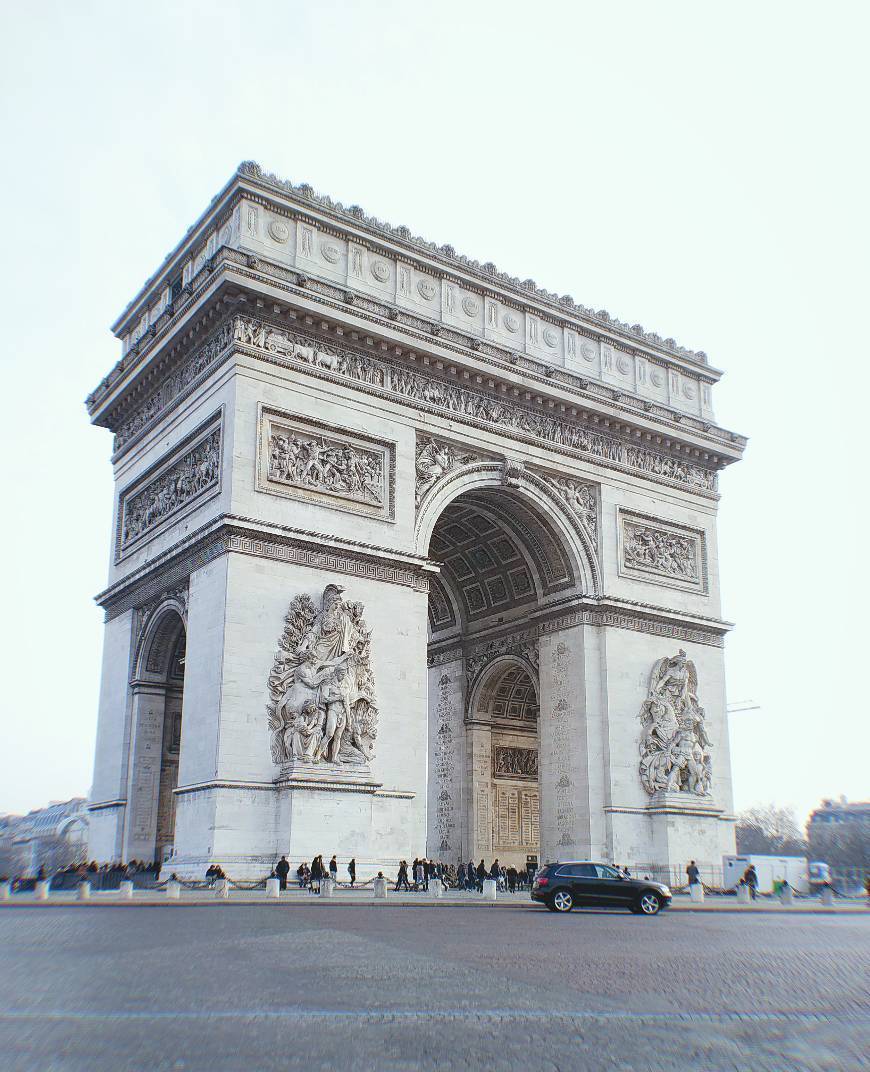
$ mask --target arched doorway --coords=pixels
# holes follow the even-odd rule
[[[132,684],[132,742],[128,789],[128,804],[124,848],[124,858],[162,863],[173,853],[176,804],[174,791],[177,787],[181,745],[186,641],[186,630],[181,608],[172,601],[154,611],[144,631]]]
[[[488,786],[479,786],[478,792],[489,790],[489,809],[491,817],[492,854],[504,866],[513,866],[522,871],[531,861],[537,866],[540,849],[539,726],[538,682],[535,670],[525,659],[509,655],[495,659],[482,673],[479,685],[472,691],[466,723],[475,733],[489,733],[489,748],[491,756],[491,775]]]
[[[421,545],[441,570],[429,580],[429,719],[428,854],[445,862],[492,860],[521,869],[541,860],[543,807],[555,814],[559,773],[554,776],[552,757],[540,764],[542,725],[546,727],[547,757],[552,751],[552,696],[542,695],[538,669],[539,630],[579,596],[597,592],[597,563],[592,538],[545,481],[524,473],[509,479],[506,467],[489,462],[456,472],[436,486],[421,506],[418,522]]]

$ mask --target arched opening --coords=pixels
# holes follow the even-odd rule
[[[173,601],[155,611],[147,625],[139,650],[134,678],[131,685],[133,697],[133,734],[128,791],[128,808],[124,858],[162,863],[172,855],[174,844],[176,801],[181,746],[186,632],[181,610]]]
[[[541,851],[540,825],[542,788],[539,773],[541,695],[538,672],[538,624],[581,594],[597,590],[597,562],[575,530],[569,511],[543,487],[522,476],[509,484],[494,465],[491,472],[478,473],[474,485],[463,472],[456,475],[452,499],[443,494],[435,517],[431,499],[423,502],[417,527],[429,557],[441,570],[429,580],[429,654],[430,740],[428,853],[446,862],[494,860],[522,871],[529,863],[538,864]]]
[[[522,871],[530,863],[538,864],[540,847],[539,723],[538,678],[531,666],[521,659],[507,656],[494,661],[483,673],[479,687],[473,690],[469,706],[469,721],[478,733],[488,731],[491,757],[491,776],[489,792],[492,833],[492,854],[505,867],[513,866]]]

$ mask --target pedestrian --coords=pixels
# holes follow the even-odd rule
[[[427,858],[422,861],[422,867],[423,887],[425,891],[428,891],[430,878],[434,876],[434,865]]]
[[[750,892],[750,897],[753,901],[756,899],[758,883],[758,876],[754,865],[750,865],[746,870],[744,877],[746,884],[749,888]]]
[[[356,877],[356,867],[355,858],[352,858],[349,863],[347,868],[349,875],[351,888],[353,888],[355,883]]]
[[[290,870],[290,866],[285,856],[282,856],[275,868],[275,873],[279,880],[279,887],[283,892],[287,887],[287,877]]]
[[[321,880],[323,876],[323,872],[322,857],[318,855],[313,860],[311,866],[311,879],[309,888],[311,893],[320,893],[320,888]]]
[[[476,870],[473,861],[469,860],[467,867],[467,887],[470,889],[476,889]]]
[[[408,866],[406,861],[402,860],[400,863],[397,876],[397,880],[395,888],[395,892],[397,892],[402,888],[403,888],[410,893],[410,887],[408,879]]]
[[[518,875],[516,868],[511,864],[507,869],[507,879],[508,891],[512,894],[516,892]]]
[[[691,860],[686,869],[686,873],[688,878],[688,885],[691,886],[700,884],[700,875],[699,870],[694,860]]]
[[[329,863],[329,870],[330,878],[335,886],[337,883],[337,872],[338,868],[336,856],[334,854]]]
[[[481,859],[478,865],[476,873],[477,887],[479,892],[482,892],[483,888],[483,883],[487,875],[487,873],[483,859]]]
[[[305,861],[298,866],[296,873],[300,889],[304,888],[306,881],[306,870],[307,866]]]

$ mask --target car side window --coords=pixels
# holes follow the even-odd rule
[[[598,877],[602,879],[617,879],[619,876],[618,872],[613,868],[603,865],[595,865]]]
[[[586,864],[580,864],[576,865],[567,865],[559,869],[558,873],[559,877],[582,878],[597,878],[597,873],[594,865]]]

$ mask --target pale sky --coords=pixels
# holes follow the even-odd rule
[[[16,3],[0,0],[0,150],[2,154],[2,503],[0,811],[22,811],[90,789],[100,672],[103,617],[91,598],[106,585],[112,501],[111,434],[90,426],[82,401],[121,353],[108,327],[244,158],[485,262],[707,353],[726,374],[714,394],[718,423],[752,437],[744,459],[721,477],[720,543],[724,617],[737,623],[725,646],[729,701],[753,699],[761,709],[731,717],[736,808],[769,801],[795,806],[801,820],[822,796],[870,797],[867,679],[867,433],[870,398],[867,365],[868,149],[867,4],[700,3],[356,2]]]

